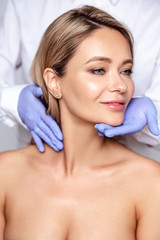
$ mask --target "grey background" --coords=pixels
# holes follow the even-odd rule
[[[0,152],[8,150],[15,149],[25,146],[25,144],[28,140],[29,133],[26,138],[26,132],[21,126],[17,126],[10,128],[5,126],[0,123]],[[160,162],[160,155],[159,150],[156,150],[152,147],[142,145],[144,144],[138,143],[133,139],[129,137],[129,144],[127,139],[127,146],[132,149],[136,149],[136,153],[137,152],[144,155],[145,156],[152,158]],[[0,0],[0,24],[6,6],[7,0]],[[21,72],[20,68],[17,72],[17,79],[20,84],[21,81]],[[20,127],[21,129],[21,135],[24,135],[25,137],[21,138],[24,139],[24,140],[20,142],[19,140],[18,133]]]

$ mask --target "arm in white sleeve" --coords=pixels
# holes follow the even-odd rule
[[[18,115],[17,108],[17,103],[19,94],[21,90],[24,86],[16,86],[15,74],[17,66],[21,64],[20,55],[20,51],[21,47],[20,44],[20,40],[19,23],[18,18],[14,4],[13,0],[9,0],[7,4],[6,10],[0,26],[0,122],[5,124],[8,126],[14,126],[18,122],[22,123]]]
[[[149,97],[153,102],[157,110],[158,125],[160,130],[160,51],[156,62],[154,67],[153,72],[151,83],[145,94],[145,96]],[[160,134],[159,136],[155,136],[149,131],[148,127],[145,127],[141,132],[134,135],[134,138],[140,142],[151,145],[152,146],[157,147],[157,149],[160,149]]]
[[[10,127],[14,126],[16,122],[18,122],[26,128],[26,127],[22,122],[19,116],[17,109],[19,95],[22,89],[28,85],[17,85],[10,87],[2,88],[2,94],[0,88],[0,101],[1,105],[0,112],[0,122],[1,122],[6,125]]]

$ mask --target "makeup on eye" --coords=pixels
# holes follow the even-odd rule
[[[90,70],[91,73],[97,75],[104,75],[106,72],[105,68],[94,68]],[[133,73],[132,68],[128,68],[130,69],[126,69],[120,72],[123,74],[129,76]]]
[[[104,68],[97,68],[89,70],[92,71],[90,72],[96,75],[102,75],[106,73],[104,72],[106,72]]]
[[[91,74],[103,76],[105,74],[109,71],[110,67],[112,68],[114,64],[112,59],[100,56],[95,56],[88,60],[85,64],[89,65],[89,69],[88,69]],[[127,76],[130,76],[132,74],[132,70],[133,60],[131,59],[126,59],[117,65],[117,71],[120,73],[118,74],[123,74]],[[115,67],[116,69],[116,66],[114,66]]]
[[[130,76],[133,72],[132,69],[126,69],[122,71],[122,74]]]
[[[120,70],[120,73],[124,75],[129,76],[133,73],[132,69],[133,65],[133,61],[130,59],[123,61],[121,68],[123,70]]]

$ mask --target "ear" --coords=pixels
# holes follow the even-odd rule
[[[49,91],[56,99],[60,99],[62,96],[60,87],[58,82],[58,78],[53,69],[49,68],[46,68],[44,71],[43,76],[44,80]]]

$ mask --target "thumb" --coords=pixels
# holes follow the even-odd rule
[[[134,130],[134,126],[130,125],[121,125],[119,126],[118,126],[108,130],[107,131],[106,129],[104,133],[106,137],[112,137],[120,135],[129,135],[133,133],[135,129]]]
[[[157,118],[157,114],[150,114],[152,113],[148,114],[147,115],[148,120],[147,118],[148,122],[148,127],[150,131],[153,135],[158,136],[160,133],[158,126]]]
[[[39,97],[43,96],[43,92],[41,88],[36,86],[33,86],[33,87],[32,91],[35,97]]]

